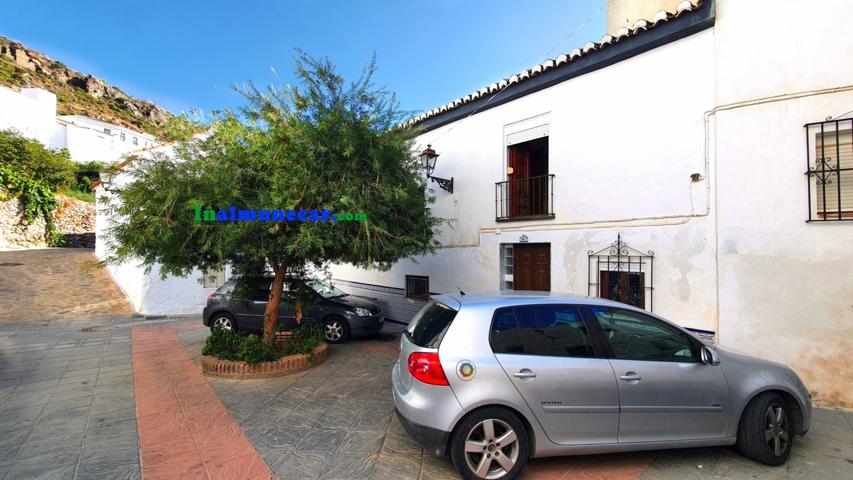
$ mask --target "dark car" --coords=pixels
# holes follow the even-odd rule
[[[331,343],[341,343],[352,337],[371,335],[381,331],[384,320],[380,309],[371,299],[347,294],[327,283],[313,280],[289,279],[285,283],[279,314],[279,324],[290,330],[296,326],[296,306],[298,297],[303,307],[303,322],[316,322],[322,325],[326,340]],[[242,333],[262,334],[263,330],[263,316],[268,302],[271,278],[251,280],[244,293],[234,294],[234,284],[230,282],[209,296],[203,312],[204,325],[212,328],[217,327]]]

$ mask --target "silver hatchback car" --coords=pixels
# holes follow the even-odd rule
[[[810,395],[796,374],[784,365],[728,351],[700,339],[672,323],[640,309],[607,300],[543,292],[492,293],[434,297],[411,321],[401,340],[400,358],[392,372],[394,402],[402,424],[424,447],[440,455],[449,454],[461,475],[467,479],[516,479],[528,458],[537,457],[736,444],[743,454],[768,465],[779,465],[787,461],[794,436],[807,433],[811,418]]]

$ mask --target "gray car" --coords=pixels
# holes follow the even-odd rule
[[[697,338],[677,325],[640,309],[607,300],[543,292],[492,293],[434,297],[412,320],[401,339],[400,357],[392,371],[394,402],[402,424],[423,446],[437,454],[449,454],[464,479],[516,478],[529,457],[538,457],[737,444],[743,454],[767,465],[780,465],[788,459],[794,435],[804,435],[809,429],[811,414],[810,394],[794,372],[783,365],[729,351]]]
[[[341,343],[352,337],[362,337],[376,334],[383,329],[384,319],[380,308],[372,299],[348,294],[328,283],[315,280],[286,279],[279,314],[279,325],[287,329],[296,328],[296,297],[300,297],[307,303],[302,313],[305,322],[317,322],[322,326],[326,342]],[[231,281],[207,297],[207,303],[203,310],[202,319],[205,326],[248,333],[262,334],[264,314],[268,303],[272,278],[264,277],[247,281],[248,286],[245,298],[236,298],[232,295],[235,285]]]

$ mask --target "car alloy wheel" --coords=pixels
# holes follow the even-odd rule
[[[215,317],[211,324],[212,328],[220,328],[227,331],[234,331],[234,326],[231,318],[226,315],[220,315]]]
[[[465,460],[468,468],[480,478],[489,479],[498,479],[503,477],[515,467],[519,454],[519,446],[517,434],[510,425],[500,419],[485,419],[477,424],[469,431],[465,441]]]
[[[779,457],[784,456],[789,439],[788,420],[783,406],[777,403],[772,403],[767,408],[765,414],[765,433],[764,438],[774,456]]]
[[[324,332],[325,338],[329,341],[334,343],[339,341],[343,338],[344,332],[344,328],[340,320],[336,319],[328,320],[324,325]]]
[[[767,465],[776,466],[784,464],[789,457],[795,433],[795,424],[786,400],[780,395],[774,392],[765,392],[754,399],[748,404],[739,422],[737,442],[738,449],[746,456]]]

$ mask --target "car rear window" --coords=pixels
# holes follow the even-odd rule
[[[458,311],[438,302],[433,301],[424,306],[416,315],[412,320],[406,330],[406,336],[411,342],[420,347],[427,348],[437,348],[450,325],[457,314]]]

